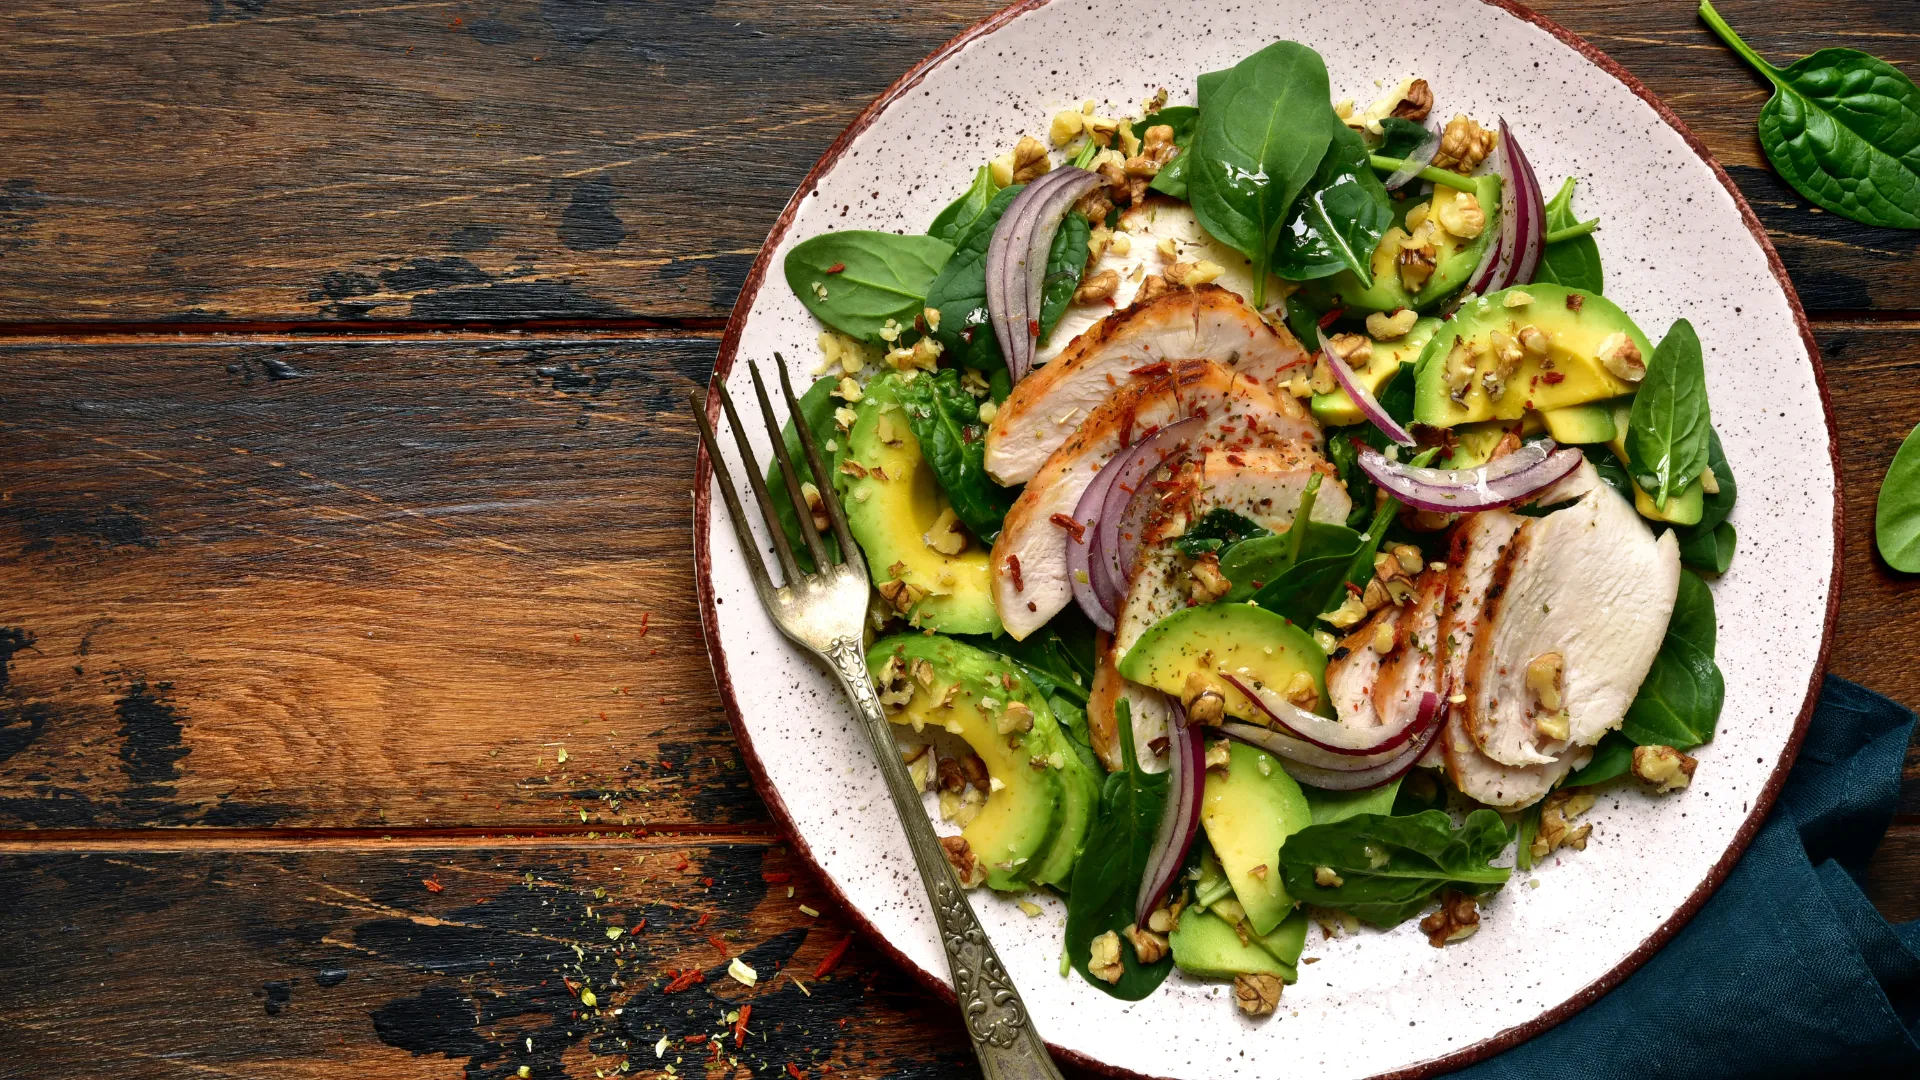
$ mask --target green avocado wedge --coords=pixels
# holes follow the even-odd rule
[[[1200,822],[1255,935],[1271,933],[1295,906],[1279,874],[1279,851],[1289,836],[1313,823],[1311,810],[1300,788],[1271,755],[1239,742],[1230,743],[1228,767],[1207,769]]]
[[[1325,654],[1307,632],[1277,613],[1247,604],[1218,604],[1181,610],[1159,621],[1142,634],[1117,667],[1121,676],[1180,698],[1190,675],[1198,673],[1214,682],[1225,698],[1228,714],[1258,723],[1264,718],[1258,707],[1218,677],[1220,672],[1229,672],[1244,681],[1286,693],[1297,675],[1306,673],[1319,700],[1325,702],[1324,678]]]
[[[1205,978],[1231,978],[1243,974],[1271,974],[1288,983],[1297,982],[1297,966],[1307,931],[1307,916],[1296,911],[1266,936],[1249,935],[1244,942],[1234,924],[1209,911],[1185,911],[1168,939],[1176,966],[1189,974]]]
[[[1470,198],[1480,210],[1485,224],[1475,236],[1466,239],[1439,229],[1432,237],[1435,259],[1434,270],[1417,290],[1408,290],[1397,266],[1401,240],[1408,238],[1405,223],[1409,211],[1427,200],[1405,200],[1396,209],[1396,228],[1389,229],[1372,255],[1373,284],[1366,286],[1349,270],[1305,286],[1307,297],[1322,310],[1341,306],[1352,313],[1389,312],[1407,308],[1423,311],[1434,309],[1465,285],[1500,229],[1501,182],[1495,174],[1470,177],[1475,189],[1471,194],[1451,187],[1436,187],[1428,213],[1451,220]]]

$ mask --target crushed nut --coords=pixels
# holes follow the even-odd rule
[[[1456,403],[1462,403],[1470,387],[1477,360],[1476,352],[1471,344],[1456,336],[1455,344],[1446,358],[1443,374],[1450,391],[1450,397]]]
[[[1085,117],[1077,108],[1060,112],[1054,116],[1049,127],[1049,139],[1055,147],[1064,147],[1076,139],[1083,132]]]
[[[1330,350],[1352,370],[1358,370],[1365,367],[1373,355],[1370,341],[1367,336],[1351,333],[1343,333],[1330,337],[1329,342]]]
[[[1698,767],[1696,759],[1669,746],[1654,744],[1634,747],[1631,771],[1637,778],[1657,786],[1657,793],[1665,794],[1688,785]]]
[[[1540,824],[1530,850],[1537,863],[1562,845],[1583,851],[1592,828],[1591,822],[1574,828],[1570,824],[1571,820],[1588,810],[1594,803],[1594,796],[1584,788],[1556,790],[1543,802]]]
[[[1315,866],[1314,871],[1314,881],[1317,886],[1324,888],[1338,888],[1344,886],[1344,879],[1329,866]]]
[[[1135,294],[1135,304],[1141,304],[1156,298],[1166,293],[1170,287],[1166,279],[1159,274],[1149,274],[1142,280]]]
[[[1537,359],[1548,357],[1550,349],[1551,335],[1536,326],[1530,324],[1519,329],[1517,336],[1522,350],[1528,355]]]
[[[1148,929],[1160,934],[1170,933],[1176,924],[1171,908],[1161,907],[1151,912],[1148,918]]]
[[[1502,302],[1504,307],[1509,309],[1527,306],[1534,302],[1534,296],[1520,289],[1509,289],[1504,297]]]
[[[1404,575],[1412,575],[1420,572],[1424,563],[1424,557],[1419,547],[1409,544],[1400,543],[1389,546],[1389,550]]]
[[[1226,740],[1216,740],[1209,743],[1206,747],[1204,757],[1204,767],[1208,769],[1218,768],[1223,769],[1229,769],[1231,760],[1230,747]]]
[[[905,668],[897,656],[893,656],[875,673],[874,678],[879,699],[883,706],[892,709],[902,707],[910,701],[914,693],[914,687],[907,677]]]
[[[1700,478],[1703,491],[1706,495],[1716,495],[1720,493],[1720,485],[1716,474],[1710,465],[1703,468]]]
[[[978,417],[982,423],[991,424],[998,415],[998,405],[990,400],[981,402],[978,411]]]
[[[1182,691],[1182,704],[1191,723],[1214,725],[1222,723],[1224,719],[1224,697],[1222,692],[1204,672],[1194,671],[1188,674]]]
[[[1312,711],[1319,706],[1319,693],[1312,675],[1305,671],[1296,671],[1289,682],[1284,695],[1289,702],[1305,710]]]
[[[876,587],[881,595],[896,612],[903,615],[908,614],[916,604],[929,595],[929,589],[895,578]]]
[[[1644,357],[1636,345],[1627,334],[1616,332],[1603,340],[1597,355],[1609,372],[1625,382],[1636,383],[1644,378],[1646,371]]]
[[[1369,612],[1375,611],[1391,601],[1381,576],[1370,580],[1363,592],[1360,599]],[[1392,629],[1388,628],[1389,635]]]
[[[1214,281],[1224,273],[1224,266],[1206,259],[1197,262],[1177,261],[1165,269],[1165,278],[1169,283],[1179,286],[1194,286]]]
[[[966,777],[958,761],[953,758],[940,758],[937,763],[936,771],[937,783],[940,790],[957,794],[966,786]]]
[[[1433,96],[1428,82],[1423,79],[1415,79],[1408,87],[1401,100],[1388,115],[1421,123],[1429,117],[1433,101]]]
[[[1400,308],[1391,314],[1376,312],[1368,315],[1365,322],[1367,333],[1377,341],[1387,341],[1399,339],[1410,332],[1419,319],[1419,313],[1409,308]]]
[[[1121,280],[1116,269],[1107,269],[1083,280],[1080,286],[1075,291],[1073,299],[1075,303],[1084,304],[1100,302],[1111,299],[1117,290]]]
[[[1498,400],[1504,393],[1509,379],[1517,369],[1525,354],[1515,338],[1499,330],[1493,330],[1481,345],[1482,356],[1479,368],[1480,380],[1489,398]]]
[[[961,554],[968,547],[968,536],[951,507],[942,510],[932,527],[922,537],[928,547],[943,555],[954,556]]]
[[[1404,287],[1410,292],[1419,293],[1431,276],[1437,264],[1437,249],[1431,244],[1402,246],[1397,257],[1398,272]]]
[[[1121,956],[1119,938],[1116,932],[1110,930],[1094,938],[1090,944],[1089,973],[1095,977],[1115,985],[1124,974],[1124,964]]]
[[[1169,948],[1167,939],[1159,933],[1130,924],[1123,932],[1133,947],[1137,958],[1142,965],[1149,965],[1157,962],[1166,956]]]
[[[809,509],[812,523],[815,529],[823,534],[827,533],[831,523],[827,513],[818,487],[813,482],[803,482],[801,486],[804,497]]]
[[[1011,164],[1011,183],[1025,184],[1051,171],[1052,165],[1045,145],[1031,136],[1023,136],[1016,145]]]
[[[1556,713],[1539,715],[1534,722],[1538,734],[1550,741],[1562,741],[1570,736],[1570,715],[1564,710]]]
[[[1440,948],[1449,943],[1462,940],[1477,931],[1480,921],[1475,898],[1453,890],[1445,890],[1441,895],[1440,908],[1420,921],[1420,929],[1427,934],[1431,947]]]
[[[1529,662],[1526,672],[1526,683],[1536,696],[1541,706],[1552,713],[1562,709],[1562,684],[1564,669],[1564,656],[1556,650],[1538,655]]]
[[[1453,197],[1438,206],[1435,216],[1440,224],[1448,233],[1463,239],[1471,239],[1480,235],[1486,224],[1486,216],[1475,195],[1468,192],[1456,192]]]
[[[843,377],[836,386],[831,395],[842,399],[851,404],[859,402],[864,396],[862,388],[857,381],[850,377]]]
[[[1463,114],[1456,114],[1443,130],[1440,144],[1432,161],[1434,167],[1453,170],[1463,175],[1470,174],[1494,149],[1497,137],[1495,133],[1482,127]]]
[[[1361,598],[1350,593],[1340,606],[1334,610],[1319,616],[1322,620],[1339,629],[1345,629],[1358,623],[1368,615],[1367,609]]]
[[[940,844],[950,865],[956,873],[963,888],[972,888],[984,883],[986,879],[986,872],[973,853],[967,840],[959,836],[940,837]]]
[[[1233,989],[1235,1004],[1242,1013],[1251,1016],[1268,1016],[1277,1010],[1283,987],[1281,979],[1274,975],[1261,973],[1236,975]]]
[[[977,755],[969,753],[959,759],[961,771],[967,782],[983,793],[990,788],[990,777],[982,759]]]
[[[1207,552],[1198,558],[1189,571],[1191,596],[1195,604],[1207,604],[1231,591],[1232,583],[1221,573],[1219,559],[1215,553]]]
[[[996,729],[999,734],[1006,735],[1030,731],[1033,727],[1034,715],[1030,707],[1022,701],[1009,701],[1001,712],[996,723]]]

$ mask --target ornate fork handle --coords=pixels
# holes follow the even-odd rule
[[[894,742],[890,727],[871,683],[859,639],[843,638],[835,640],[824,653],[858,709],[905,831],[913,857],[934,908],[965,1023],[987,1080],[1059,1080],[1060,1075],[1030,1022],[1024,1006],[947,861]]]

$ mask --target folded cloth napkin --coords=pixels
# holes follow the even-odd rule
[[[1920,920],[1891,926],[1859,889],[1865,867],[1891,820],[1915,717],[1910,710],[1850,682],[1829,676],[1794,768],[1773,813],[1721,888],[1667,946],[1603,999],[1541,1036],[1452,1076],[1466,1080],[1610,1078],[1920,1077]]]

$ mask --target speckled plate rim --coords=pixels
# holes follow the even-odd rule
[[[1819,349],[1798,296],[1773,245],[1743,195],[1713,155],[1665,103],[1604,52],[1548,18],[1512,0],[1480,1],[1540,28],[1577,51],[1649,105],[1707,167],[1733,200],[1745,225],[1766,256],[1768,268],[1785,297],[1812,366],[1826,428],[1829,462],[1833,477],[1833,563],[1818,653],[1790,738],[1751,809],[1720,859],[1671,917],[1616,966],[1566,1000],[1534,1018],[1456,1052],[1377,1075],[1371,1080],[1411,1080],[1439,1075],[1485,1059],[1548,1030],[1595,1002],[1627,978],[1682,929],[1721,885],[1766,819],[1793,764],[1811,719],[1829,656],[1843,582],[1844,506],[1836,424]],[[697,593],[703,632],[724,708],[754,783],[785,835],[854,924],[891,959],[944,1000],[955,1001],[952,987],[943,976],[920,967],[887,940],[819,865],[756,752],[732,683],[725,648],[720,638],[710,559],[712,463],[702,448],[696,463],[693,518]],[[727,378],[736,359],[745,323],[771,267],[774,252],[790,228],[801,204],[849,146],[882,112],[968,44],[1053,0],[1021,0],[972,25],[911,68],[856,116],[811,169],[775,223],[752,266],[732,310],[708,388]],[[1144,1077],[1141,1073],[1048,1043],[1055,1058],[1112,1077]],[[709,421],[719,424],[719,404],[708,399]]]

